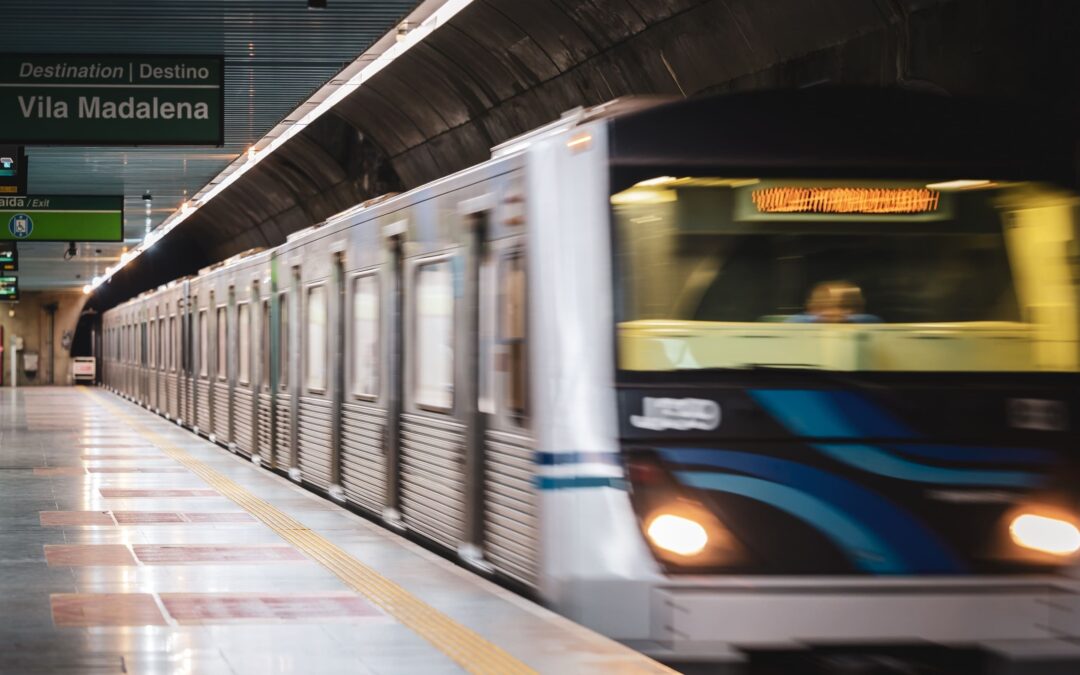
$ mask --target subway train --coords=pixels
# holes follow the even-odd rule
[[[905,91],[813,88],[678,100],[632,98],[574,112],[493,149],[490,160],[411,191],[366,202],[297,233],[273,249],[247,252],[129,300],[103,314],[103,385],[247,458],[529,593],[575,620],[662,659],[736,660],[758,649],[846,644],[982,645],[1080,634],[1080,602],[1063,580],[1080,547],[1080,477],[1078,471],[1080,320],[1075,144],[1043,110]]]

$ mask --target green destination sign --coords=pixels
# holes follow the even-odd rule
[[[0,196],[0,240],[51,241],[118,242],[123,240],[123,196]]]
[[[0,54],[0,142],[21,144],[94,145],[223,145],[223,61],[222,57],[42,55]]]
[[[0,276],[0,301],[15,301],[19,300],[18,276]]]

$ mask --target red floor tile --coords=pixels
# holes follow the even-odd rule
[[[40,477],[63,476],[71,476],[86,475],[86,470],[82,467],[38,467],[34,469],[34,475]]]
[[[54,624],[59,627],[128,626],[142,626],[147,625],[164,626],[166,622],[151,594],[83,594],[65,593],[50,595],[50,601]]]
[[[90,467],[86,469],[90,473],[122,474],[133,473],[159,474],[164,473],[188,473],[188,469],[180,467],[170,468],[117,467]]]
[[[217,491],[210,489],[132,489],[110,488],[100,488],[100,494],[106,499],[135,498],[204,497],[215,497],[220,495]]]
[[[135,565],[136,561],[127,546],[111,544],[65,544],[63,545],[45,545],[44,550],[47,563],[50,567],[65,566],[112,566]]]
[[[298,621],[316,619],[340,619],[381,616],[380,611],[358,596],[346,594],[333,595],[195,594],[173,593],[163,593],[160,597],[168,613],[180,624],[209,624],[232,620]]]
[[[39,515],[41,527],[104,526],[114,526],[116,522],[108,511],[40,511]]]
[[[141,524],[181,523],[185,522],[180,513],[168,512],[149,512],[127,511],[118,511],[113,513],[117,522],[122,525]]]
[[[288,562],[307,560],[305,556],[298,551],[288,546],[214,546],[192,545],[140,545],[133,545],[134,551],[139,560],[146,564],[229,563],[255,563]]]

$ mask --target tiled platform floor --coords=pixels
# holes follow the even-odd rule
[[[135,673],[246,674],[285,673],[449,673],[465,671],[432,641],[407,628],[401,615],[385,609],[311,555],[315,546],[331,546],[376,572],[378,580],[395,582],[423,606],[504,649],[523,673],[657,673],[670,671],[612,642],[588,632],[234,456],[105,391],[64,388],[0,389],[0,673]],[[158,446],[176,448],[307,528],[311,546],[295,545],[225,495],[229,488],[212,489],[200,476]]]

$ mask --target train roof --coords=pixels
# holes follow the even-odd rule
[[[803,177],[929,178],[975,178],[1046,181],[1076,187],[1076,127],[1062,114],[1027,101],[958,98],[901,89],[820,87],[802,90],[752,92],[694,99],[653,107],[610,119],[610,154],[616,190],[662,172],[668,175],[712,174]]]

